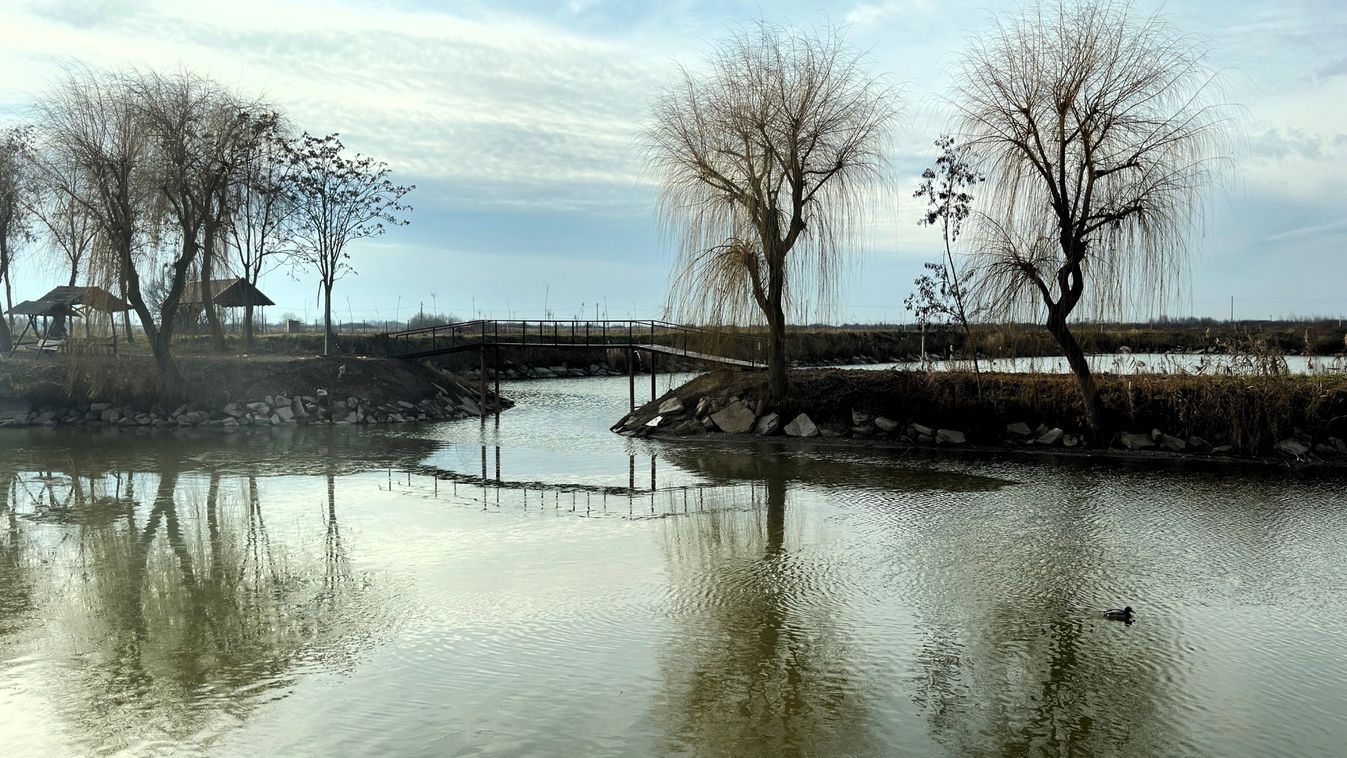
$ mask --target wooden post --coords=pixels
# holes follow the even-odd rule
[[[628,354],[629,392],[629,410],[634,413],[634,400],[635,396],[634,381],[634,364],[636,351],[629,348]]]
[[[656,397],[656,354],[654,350],[648,351],[650,366],[649,365],[650,375],[650,383],[651,395],[650,399],[653,403]]]
[[[493,364],[494,384],[495,404],[494,411],[498,422],[501,410],[500,391],[499,349],[498,345],[493,351]]]
[[[486,402],[485,353],[485,345],[483,344],[479,349],[479,406],[481,425],[484,426],[486,417]],[[483,454],[485,457],[485,451],[483,448]]]

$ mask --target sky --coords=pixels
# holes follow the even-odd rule
[[[272,104],[310,133],[338,132],[348,147],[388,162],[398,183],[413,184],[411,224],[350,247],[356,274],[338,282],[333,307],[340,320],[406,319],[420,309],[468,318],[612,317],[662,317],[675,254],[655,220],[656,185],[645,170],[639,139],[655,98],[684,65],[695,69],[726,32],[758,18],[789,26],[840,25],[875,73],[889,77],[903,100],[892,138],[896,201],[876,210],[856,249],[849,250],[838,303],[808,319],[867,323],[911,321],[902,304],[923,264],[941,254],[939,233],[917,225],[922,204],[911,196],[948,120],[949,72],[965,42],[1016,4],[997,0],[872,0],[755,2],[684,0],[644,3],[597,0],[486,2],[239,0],[196,2],[109,0],[0,0],[0,123],[26,120],[33,102],[57,80],[63,63],[193,70]],[[1138,317],[1229,316],[1232,296],[1236,318],[1347,314],[1347,8],[1343,0],[1176,0],[1162,4],[1137,0],[1138,13],[1161,11],[1174,27],[1205,39],[1233,101],[1244,108],[1233,179],[1210,195],[1202,228],[1194,230],[1187,298]],[[315,274],[284,269],[269,273],[260,286],[279,305],[270,312],[313,319],[321,313]],[[34,248],[16,270],[16,300],[40,295],[64,277]]]

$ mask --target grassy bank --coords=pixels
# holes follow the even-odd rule
[[[757,374],[723,372],[704,375],[673,391],[686,409],[719,409],[743,400],[759,418],[776,412],[781,426],[803,412],[826,434],[834,436],[889,436],[896,439],[911,435],[910,425],[961,431],[971,444],[999,445],[1008,443],[1007,425],[1022,422],[1032,429],[1061,429],[1067,434],[1083,434],[1085,427],[1077,388],[1071,376],[1032,374],[986,374],[981,378],[981,392],[972,373],[955,372],[941,373],[804,369],[792,371],[788,396],[776,406],[767,405],[765,378]],[[1201,447],[1246,456],[1274,455],[1285,440],[1297,440],[1309,450],[1332,455],[1338,440],[1347,439],[1347,376],[1265,376],[1099,375],[1097,381],[1106,412],[1097,446],[1119,446],[1124,435],[1158,430],[1185,443],[1198,439]],[[898,423],[891,433],[855,419],[881,417]],[[660,400],[636,412],[640,424],[657,415]]]
[[[418,364],[386,359],[352,358],[325,360],[321,358],[182,356],[179,361],[184,381],[185,403],[212,406],[265,395],[311,394],[315,388],[324,388],[336,397],[355,396],[388,399],[421,399],[435,391],[432,385],[438,376]],[[0,361],[0,399],[23,401],[39,406],[75,402],[106,402],[148,407],[157,404],[154,361],[147,356],[82,356],[77,359],[59,355]]]

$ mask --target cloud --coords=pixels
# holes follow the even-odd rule
[[[1282,232],[1263,238],[1261,242],[1272,243],[1289,242],[1336,237],[1347,236],[1347,218],[1338,221],[1301,227]]]
[[[863,27],[886,21],[893,17],[911,14],[924,13],[932,9],[933,3],[929,0],[887,0],[883,2],[860,2],[845,14],[844,19],[848,25]]]

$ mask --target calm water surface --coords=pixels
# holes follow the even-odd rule
[[[476,421],[393,429],[305,428],[249,434],[0,431],[0,744],[5,755],[125,754],[296,755],[1340,755],[1347,740],[1347,574],[1343,479],[1262,469],[1098,466],[1081,462],[918,459],[891,451],[660,444],[614,437],[605,428],[626,410],[626,378],[527,382],[507,386],[520,405],[483,430]],[[1133,626],[1102,620],[1097,609],[1126,602],[1139,610]]]

